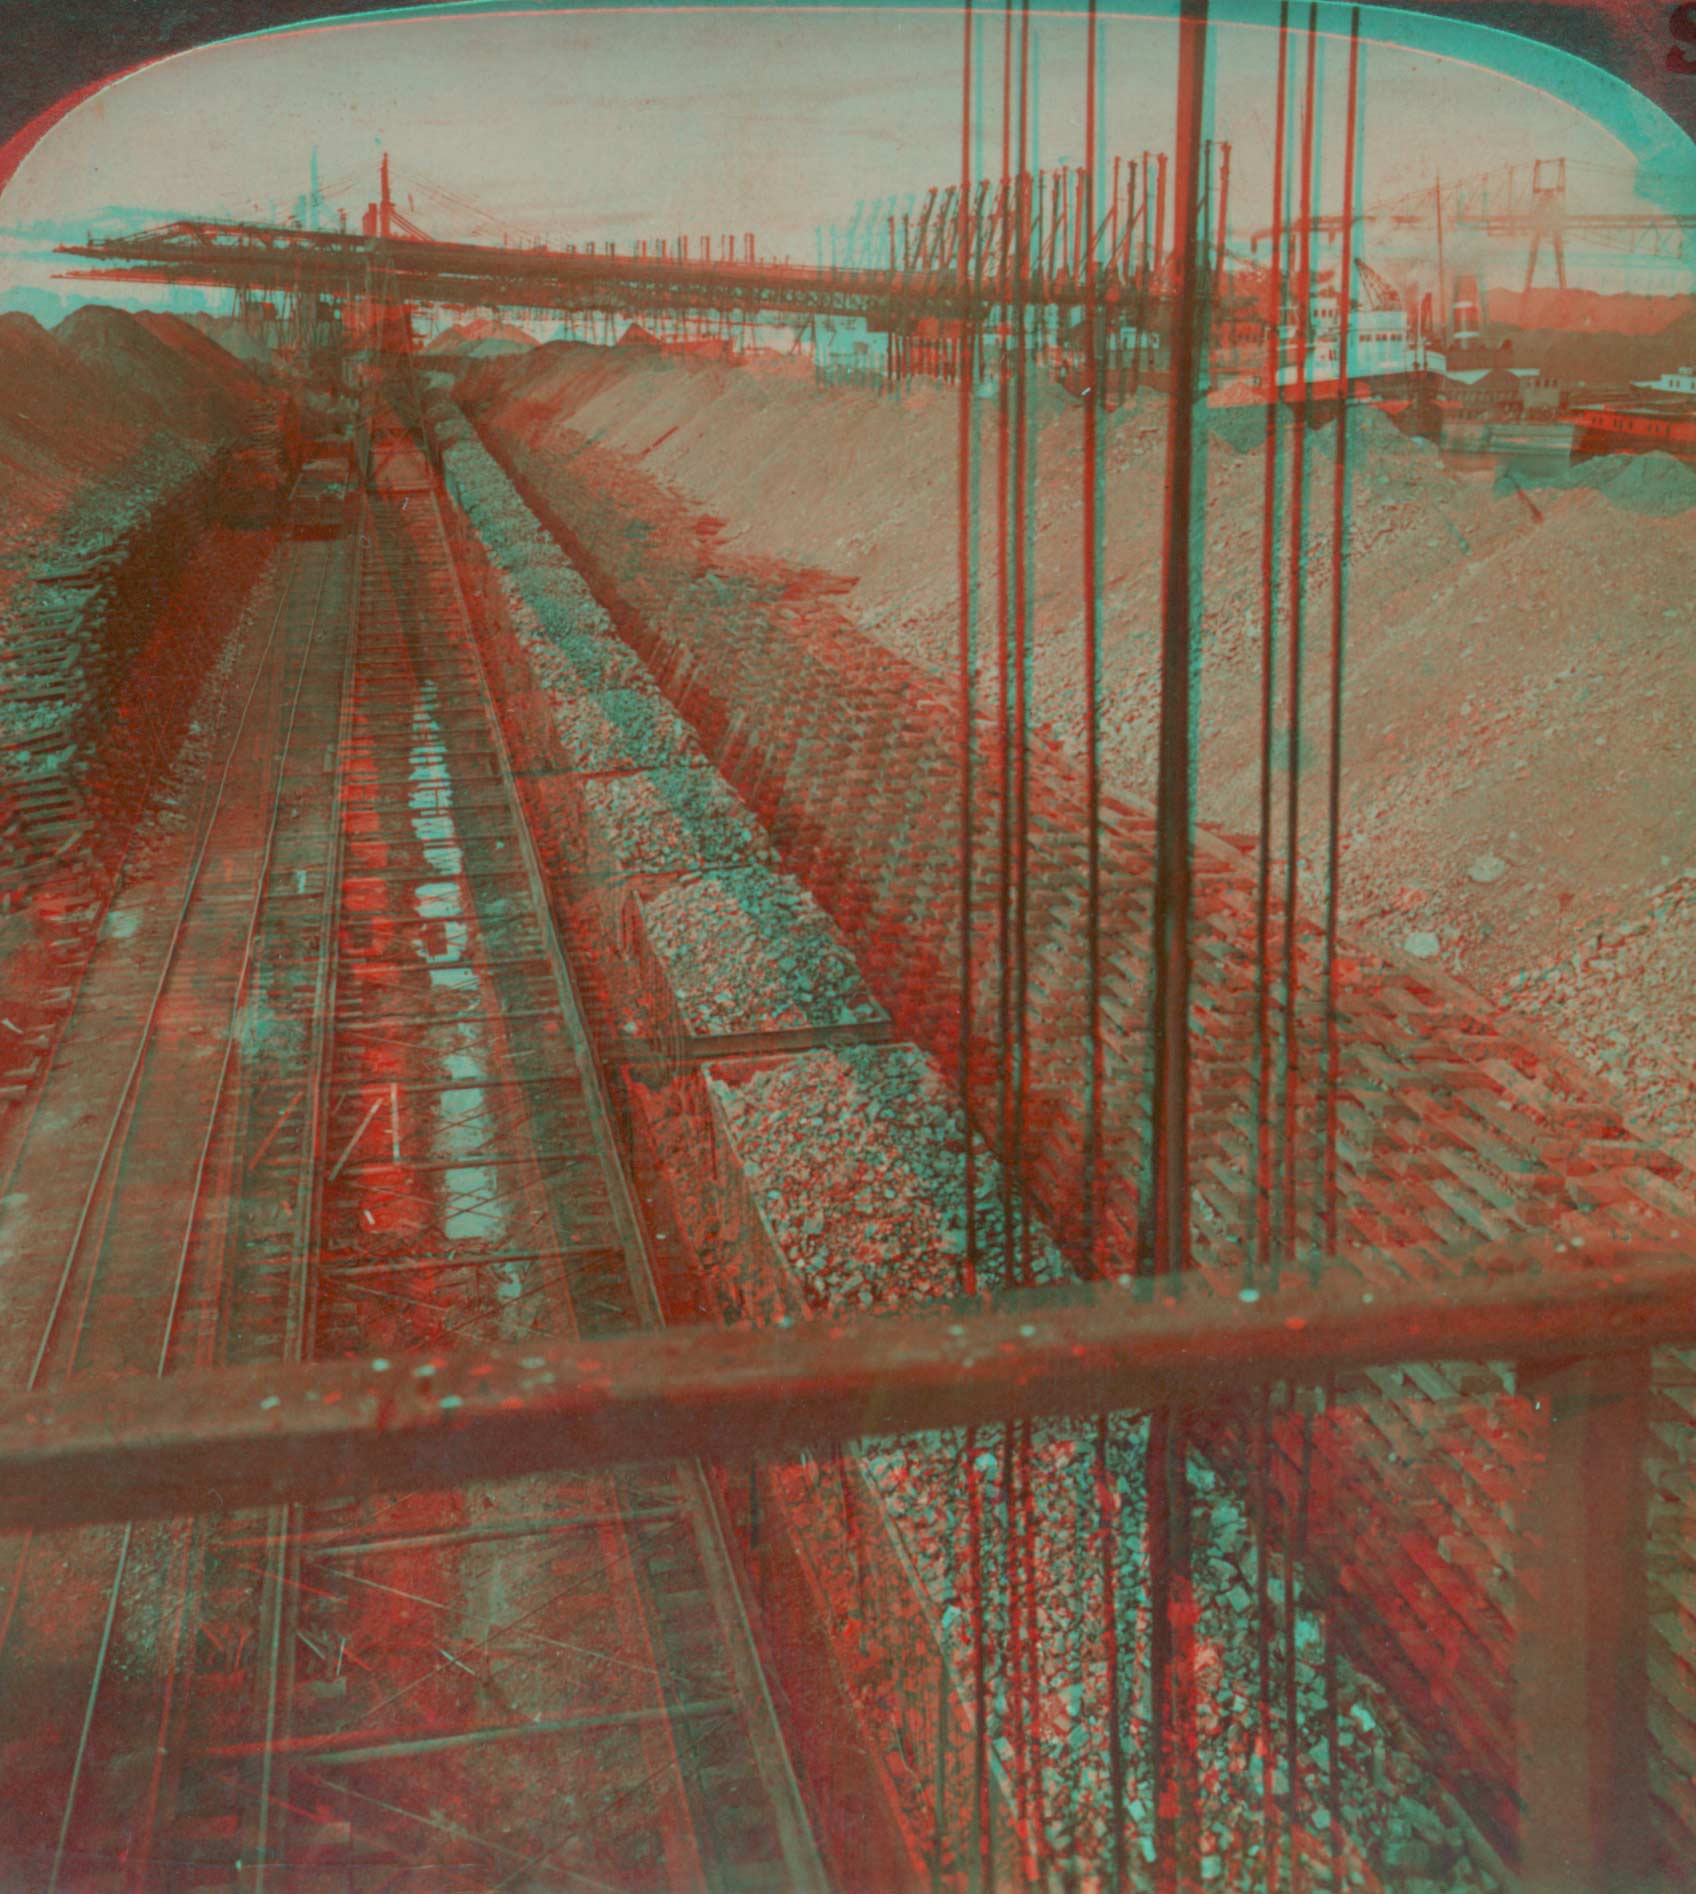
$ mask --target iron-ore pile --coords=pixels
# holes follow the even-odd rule
[[[571,655],[575,639],[586,657],[612,635],[612,624],[576,570],[569,565],[478,439],[458,417],[437,427],[448,490],[473,525],[511,592],[523,605],[530,619],[521,619],[520,630],[542,634],[559,652]]]
[[[879,1441],[862,1462],[925,1583],[931,1620],[946,1642],[952,1676],[963,1691],[973,1674],[974,1618],[967,1584],[968,1482],[978,1483],[993,1726],[1004,1780],[1016,1783],[1015,1700],[1021,1683],[1032,1700],[1044,1831],[1061,1875],[1099,1872],[1108,1777],[1104,1727],[1108,1684],[1094,1431],[1057,1424],[1032,1429],[1029,1525],[1015,1503],[1013,1541],[1037,1586],[1035,1673],[1009,1667],[1008,1503],[1002,1430],[982,1434],[969,1461],[961,1432]],[[721,1167],[734,1166],[779,1260],[814,1310],[885,1309],[955,1295],[966,1248],[966,1124],[936,1064],[909,1046],[816,1051],[708,1078]],[[1262,1875],[1257,1545],[1247,1512],[1192,1453],[1196,1766],[1201,1876],[1224,1886],[1257,1885]],[[1342,1884],[1371,1887],[1380,1873],[1411,1890],[1494,1886],[1491,1855],[1423,1769],[1388,1696],[1337,1657]],[[1140,1417],[1118,1417],[1110,1433],[1121,1623],[1120,1708],[1131,1777],[1128,1812],[1132,1845],[1145,1864],[1153,1859],[1153,1809],[1148,1791],[1149,1591],[1144,1494],[1149,1428]],[[1299,1732],[1293,1800],[1282,1706],[1270,1718],[1273,1787],[1284,1821],[1291,1810],[1309,1876],[1326,1886],[1331,1857],[1323,1620],[1292,1576],[1296,1610],[1286,1621],[1282,1561],[1269,1557],[1272,1674],[1282,1689],[1290,1621]],[[1022,1280],[1061,1281],[1066,1265],[1038,1223],[1005,1220],[1002,1174],[986,1146],[973,1138],[979,1284],[1003,1287],[1014,1250]]]
[[[1696,470],[1670,454],[1655,452],[1636,455],[1602,455],[1576,463],[1557,484],[1596,487],[1617,505],[1629,511],[1659,517],[1686,513],[1696,506]]]
[[[150,511],[157,500],[207,462],[216,444],[240,432],[263,388],[250,371],[175,318],[140,318],[92,305],[67,316],[51,334],[26,314],[0,314],[0,579],[45,566],[83,570]]]
[[[543,633],[542,622],[513,588],[506,597],[516,632],[527,651],[539,683],[554,693],[653,689],[651,678],[627,647],[609,636],[583,632]]]
[[[1690,998],[1689,968],[1696,963],[1696,871],[1687,871],[1649,889],[1646,908],[1624,923],[1609,926],[1578,951],[1549,966],[1516,977],[1516,1004],[1548,1025],[1595,1069],[1628,1093],[1643,1123],[1670,1141],[1682,1140],[1687,1153],[1696,1148],[1696,1066],[1680,1026]]]
[[[488,454],[450,406],[436,423],[448,487],[495,563],[507,622],[532,669],[531,689],[546,696],[553,750],[574,786],[564,806],[579,853],[578,870],[600,878],[688,875],[770,861],[770,846],[737,797],[707,765],[697,743],[627,647],[612,634],[611,621]]]
[[[556,690],[550,692],[554,726],[565,768],[584,774],[686,768],[703,763],[697,740],[651,683],[644,690],[624,689],[587,693]]]
[[[448,490],[466,515],[498,569],[503,599],[516,612],[512,628],[521,639],[541,638],[574,671],[585,688],[608,688],[645,682],[648,673],[614,636],[611,620],[511,486],[510,482],[455,409],[449,409],[436,425]]]
[[[883,1021],[887,1014],[866,988],[850,952],[810,894],[792,877],[754,866],[664,887],[637,898],[638,924],[646,950],[654,958],[684,1033],[704,1037],[813,1026],[843,1026]]]
[[[639,775],[601,776],[582,783],[581,792],[589,854],[584,866],[593,874],[613,876],[696,873],[773,858],[761,829],[729,787],[711,770],[665,768]]]
[[[274,352],[264,340],[237,315],[218,316],[199,312],[191,312],[181,319],[239,361],[260,371],[270,370],[274,362]]]
[[[1010,1461],[1001,1429],[982,1432],[969,1462],[960,1433],[881,1441],[859,1465],[901,1547],[899,1585],[882,1595],[902,1626],[865,1609],[836,1612],[836,1632],[857,1644],[856,1689],[864,1726],[899,1748],[915,1688],[936,1702],[936,1652],[947,1652],[956,1720],[969,1715],[974,1640],[966,1523],[975,1482],[987,1631],[989,1716],[1001,1794],[1032,1801],[1053,1860],[1083,1886],[1100,1873],[1108,1781],[1102,1529],[1091,1428],[1038,1426]],[[1426,1769],[1388,1697],[1333,1651],[1339,1706],[1336,1832],[1328,1790],[1325,1623],[1269,1551],[1274,1699],[1262,1734],[1257,1546],[1251,1517],[1192,1453],[1198,1847],[1204,1880],[1246,1885],[1259,1879],[1266,1755],[1284,1847],[1293,1831],[1312,1885],[1327,1885],[1335,1845],[1345,1885],[1441,1890],[1495,1885],[1491,1857]],[[768,1313],[899,1308],[957,1294],[968,1249],[968,1131],[953,1091],[935,1063],[911,1045],[848,1046],[706,1065],[720,1210],[744,1240],[730,1247],[703,1231],[711,1252],[748,1271],[742,1306]],[[657,978],[684,1029],[701,1037],[879,1017],[841,940],[775,865],[764,832],[710,768],[646,767],[632,757],[623,771],[580,780],[582,868],[605,875],[671,878],[631,886],[644,953],[611,969],[615,984]],[[512,586],[510,620],[533,659],[568,644],[584,660],[578,705],[606,686],[606,618],[480,446],[446,427],[448,481]],[[1108,1449],[1121,1646],[1119,1717],[1127,1745],[1133,1868],[1146,1881],[1154,1828],[1147,1773],[1150,1637],[1144,1501],[1148,1423],[1130,1415],[1115,1421]],[[971,1191],[980,1286],[1063,1279],[1067,1266],[1039,1219],[1012,1195],[985,1144],[972,1138]],[[556,725],[572,718],[574,657],[542,670]],[[831,1567],[824,1514],[813,1555],[843,1598],[855,1595],[852,1569]],[[1010,1663],[1009,1605],[1034,1628],[1021,1669]],[[1282,1707],[1286,1654],[1297,1707],[1295,1780]],[[894,1652],[931,1651],[929,1682],[914,1678]],[[946,1772],[935,1757],[909,1775],[920,1795]],[[1025,1702],[1035,1701],[1029,1745],[1017,1742]]]
[[[825,1048],[763,1063],[751,1075],[709,1070],[708,1093],[727,1159],[738,1167],[788,1270],[820,1308],[901,1306],[959,1293],[968,1244],[967,1207],[974,1202],[978,1252],[994,1263],[986,1287],[999,1287],[1007,1278],[998,1261],[1021,1236],[1016,1219],[1010,1240],[1000,1167],[975,1135],[973,1190],[967,1196],[966,1129],[955,1094],[934,1061],[911,1045]],[[1069,1271],[1042,1226],[1033,1223],[1028,1236],[1029,1274],[1035,1282],[1063,1282]]]

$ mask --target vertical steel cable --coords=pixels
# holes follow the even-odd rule
[[[957,353],[957,583],[959,599],[960,744],[959,1072],[960,1106],[965,1125],[965,1249],[959,1286],[964,1294],[977,1293],[976,1154],[970,1129],[972,1105],[973,935],[975,702],[974,681],[976,619],[973,559],[973,501],[974,497],[972,331],[971,245],[969,211],[971,185],[973,0],[963,0],[961,175],[958,244],[962,312]]]
[[[1180,15],[1179,163],[1177,169],[1179,242],[1174,254],[1173,343],[1167,430],[1154,932],[1153,1222],[1149,1268],[1176,1283],[1188,1261],[1188,1136],[1191,861],[1191,668],[1193,660],[1194,500],[1195,449],[1193,408],[1198,382],[1199,271],[1195,268],[1199,146],[1206,72],[1207,0],[1183,0]]]
[[[1271,1660],[1273,1638],[1268,1544],[1270,1529],[1269,1502],[1271,1447],[1271,1388],[1262,1388],[1257,1400],[1253,1489],[1254,1527],[1256,1551],[1255,1590],[1258,1673],[1257,1737],[1261,1762],[1262,1819],[1261,1855],[1268,1894],[1277,1894],[1280,1841],[1277,1824],[1273,1731],[1271,1711],[1272,1693]]]
[[[1313,1476],[1313,1414],[1310,1409],[1301,1415],[1302,1455],[1296,1469],[1296,1504],[1282,1508],[1286,1534],[1283,1548],[1283,1668],[1287,1746],[1285,1766],[1289,1796],[1290,1875],[1290,1894],[1299,1894],[1302,1887],[1302,1853],[1296,1842],[1296,1802],[1302,1791],[1302,1736],[1300,1732],[1300,1704],[1296,1695],[1296,1620],[1300,1611],[1296,1597],[1296,1564],[1308,1564],[1308,1496]],[[1296,1385],[1289,1383],[1289,1417],[1296,1420]]]
[[[1031,613],[1034,516],[1027,349],[1030,231],[1028,220],[1021,231],[1022,267],[1018,283],[1020,349],[1015,366],[1013,411],[1014,551],[1013,653],[1015,666],[1014,955],[1015,1083],[1013,1133],[1007,1159],[1015,1184],[1017,1282],[1031,1283],[1031,1232],[1025,1172],[1029,1108],[1029,991],[1028,987]],[[1007,1461],[1008,1597],[1013,1674],[1008,1688],[1015,1736],[1015,1762],[1023,1851],[1027,1866],[1034,1867],[1041,1844],[1041,1773],[1036,1754],[1040,1712],[1040,1670],[1036,1628],[1031,1430],[1028,1420],[1010,1429]],[[1032,32],[1029,0],[1021,0],[1017,138],[1019,170],[1027,174],[1034,162],[1032,123]],[[1040,333],[1041,304],[1035,310]]]
[[[1188,1139],[1191,862],[1191,671],[1194,655],[1194,489],[1196,469],[1194,408],[1201,377],[1201,287],[1197,240],[1200,200],[1200,154],[1207,81],[1208,0],[1181,0],[1179,34],[1170,398],[1168,403],[1162,593],[1162,647],[1154,904],[1154,1063],[1151,1123],[1153,1216],[1149,1253],[1138,1262],[1176,1294],[1189,1261]],[[1194,1759],[1184,1658],[1189,1629],[1186,1450],[1181,1419],[1169,1409],[1157,1409],[1150,1419],[1146,1474],[1150,1568],[1152,1761],[1156,1806],[1156,1883],[1164,1890],[1186,1880]]]
[[[1287,673],[1288,681],[1283,939],[1282,1202],[1280,1242],[1275,1253],[1274,1282],[1285,1263],[1294,1264],[1296,1238],[1298,1070],[1299,1066],[1297,946],[1299,879],[1302,650],[1305,597],[1306,475],[1309,392],[1309,348],[1313,311],[1312,224],[1317,92],[1317,3],[1312,0],[1308,10],[1306,64],[1302,113],[1298,218],[1290,233],[1292,242],[1299,238],[1300,264],[1295,274],[1296,364],[1290,518]],[[1285,1830],[1289,1845],[1291,1894],[1300,1894],[1302,1872],[1296,1820],[1301,1778],[1300,1730],[1296,1659],[1295,1508],[1282,1505],[1283,1621],[1283,1669],[1286,1773]],[[1286,1412],[1294,1418],[1297,1393],[1288,1389]]]
[[[1349,537],[1349,333],[1354,271],[1353,235],[1359,136],[1360,9],[1351,10],[1350,22],[1343,191],[1339,361],[1340,395],[1335,446],[1332,527],[1331,717],[1327,825],[1327,886],[1325,923],[1324,1148],[1322,1191],[1322,1255],[1327,1261],[1336,1255],[1338,1234],[1337,1152],[1340,1049],[1337,1013],[1337,991],[1343,695]],[[1341,1797],[1337,1657],[1337,1562],[1341,1550],[1334,1540],[1325,1548],[1323,1585],[1324,1697],[1332,1887],[1341,1886]],[[1335,1382],[1327,1380],[1324,1403],[1325,1426],[1334,1427]]]
[[[1089,1058],[1084,1151],[1084,1218],[1086,1270],[1093,1277],[1102,1275],[1102,1158],[1105,1067],[1101,1007],[1100,710],[1100,573],[1104,471],[1098,418],[1103,401],[1096,337],[1098,276],[1095,234],[1095,180],[1099,135],[1097,99],[1098,0],[1089,0],[1087,19],[1084,223],[1088,248],[1085,255],[1086,381],[1083,414],[1083,583],[1086,726],[1086,1032]],[[1101,1563],[1101,1598],[1109,1770],[1107,1851],[1111,1894],[1121,1894],[1126,1884],[1125,1829],[1126,1772],[1122,1725],[1117,1569],[1120,1546],[1109,1468],[1109,1416],[1097,1419],[1094,1446]]]
[[[962,316],[958,368],[957,463],[961,770],[960,793],[960,1005],[959,1080],[965,1145],[964,1169],[966,1245],[961,1288],[974,1295],[979,1284],[976,1167],[972,1127],[973,925],[975,810],[975,575],[973,565],[975,508],[973,331],[970,316]],[[973,1654],[972,1822],[975,1840],[973,1860],[983,1888],[991,1886],[988,1804],[987,1657],[983,1589],[983,1521],[977,1469],[978,1429],[965,1430],[963,1468],[968,1519],[968,1584]],[[972,0],[965,0],[963,11],[961,176],[959,264],[963,303],[975,287],[971,278],[973,249],[968,211],[972,166],[972,67],[974,22]],[[940,1708],[939,1755],[950,1707],[946,1691]],[[938,1820],[940,1824],[945,1780],[939,1761]]]
[[[1324,1152],[1321,1191],[1322,1251],[1327,1258],[1335,1253],[1337,1241],[1337,1131],[1339,1050],[1337,1008],[1341,779],[1343,756],[1343,697],[1349,514],[1349,335],[1354,273],[1353,234],[1357,153],[1360,46],[1358,6],[1351,14],[1343,188],[1341,275],[1339,290],[1339,402],[1334,449],[1332,509],[1332,584],[1327,861],[1324,960],[1324,1023],[1323,1046]]]
[[[1001,1471],[1006,1653],[1003,1666],[1005,1706],[1021,1859],[1031,1829],[1025,1722],[1023,1577],[1024,1567],[1019,1548],[1018,1451],[1020,1428],[1011,1420],[1003,1426]]]
[[[984,1541],[982,1491],[978,1463],[978,1429],[970,1428],[966,1439],[971,1585],[972,1630],[974,1654],[973,1787],[974,1860],[978,1888],[985,1894],[993,1885],[993,1836],[989,1801],[988,1740],[988,1639],[984,1586]]]
[[[1024,181],[1012,173],[1013,0],[1005,0],[1003,30],[1002,171],[1008,211],[1003,223],[1000,286],[1002,344],[998,389],[997,428],[997,563],[999,723],[998,876],[997,886],[998,956],[997,1022],[1000,1057],[998,1077],[997,1144],[1002,1160],[1000,1187],[1004,1284],[1014,1279],[1012,1177],[1008,1162],[1012,1117],[1013,1049],[1011,959],[1011,900],[1013,783],[1011,641],[1012,610],[1011,531],[1011,424],[1014,272],[1022,267],[1016,237],[1023,220]]]
[[[1014,835],[1016,917],[1014,926],[1016,1078],[1013,1133],[1008,1159],[1020,1182],[1014,1204],[1018,1223],[1018,1281],[1030,1283],[1029,1193],[1022,1187],[1029,1112],[1029,988],[1028,983],[1030,706],[1031,616],[1034,515],[1029,413],[1029,367],[1025,342],[1031,312],[1028,301],[1029,265],[1020,272],[1018,295],[1020,348],[1015,371],[1013,414],[1014,438],[1014,623],[1016,747]],[[1021,0],[1018,124],[1018,154],[1020,173],[1026,173],[1036,157],[1031,148],[1031,20],[1029,0]],[[1029,224],[1020,233],[1027,260],[1032,245]],[[1044,314],[1040,302],[1035,311],[1039,335]]]
[[[1299,1068],[1297,938],[1299,883],[1301,712],[1305,564],[1309,335],[1312,318],[1312,207],[1317,55],[1317,0],[1310,0],[1302,133],[1299,215],[1300,266],[1296,274],[1296,363],[1293,458],[1291,472],[1287,659],[1288,686],[1282,976],[1283,1018],[1281,1090],[1282,1202],[1280,1242],[1274,1257],[1273,1282],[1278,1282],[1284,1263],[1293,1263],[1296,1245],[1298,1072]]]
[[[1002,1161],[999,1183],[1003,1285],[1011,1279],[1013,1266],[1011,1172],[1006,1160],[1011,1113],[1010,1085],[1012,1069],[1010,955],[1011,794],[1010,587],[1010,341],[1008,317],[1013,295],[1011,272],[1014,267],[1012,150],[1013,0],[1003,0],[1001,159],[1003,204],[998,279],[1001,343],[997,382],[997,623],[998,729],[997,1020],[1000,1061],[997,1076],[997,1145]],[[985,1891],[994,1885],[993,1813],[989,1793],[989,1718],[987,1602],[984,1593],[981,1477],[974,1457],[975,1536],[978,1547],[976,1612],[977,1664],[976,1770],[980,1867]],[[1010,1586],[1003,1552],[1003,1591]],[[1004,1460],[1011,1429],[1004,1431]],[[1001,1672],[1006,1677],[1007,1657],[1004,1651]]]
[[[1110,1416],[1104,1415],[1097,1422],[1095,1445],[1095,1471],[1102,1570],[1102,1602],[1108,1731],[1109,1789],[1109,1853],[1111,1894],[1122,1894],[1127,1882],[1126,1840],[1125,1829],[1127,1774],[1123,1730],[1117,1565],[1120,1547],[1118,1495],[1113,1483],[1110,1458]]]
[[[1342,1825],[1341,1760],[1339,1738],[1339,1683],[1337,1665],[1337,1563],[1341,1556],[1329,1506],[1326,1511],[1329,1542],[1324,1553],[1326,1567],[1323,1606],[1324,1671],[1323,1684],[1327,1754],[1327,1796],[1331,1858],[1331,1887],[1342,1887]],[[1324,1386],[1323,1413],[1326,1429],[1335,1430],[1336,1379],[1330,1376]]]
[[[1283,224],[1288,104],[1289,0],[1280,0],[1274,123],[1269,307],[1266,358],[1267,433],[1264,447],[1261,581],[1262,611],[1259,814],[1256,887],[1255,980],[1256,1029],[1254,1183],[1255,1225],[1254,1270],[1264,1278],[1272,1264],[1272,1199],[1275,1173],[1271,1123],[1272,1064],[1270,930],[1273,810],[1272,742],[1275,714],[1278,449],[1282,411],[1280,342],[1286,301]],[[1257,1400],[1253,1486],[1257,1684],[1257,1732],[1261,1779],[1261,1861],[1267,1894],[1278,1889],[1280,1848],[1275,1781],[1271,1662],[1273,1637],[1269,1559],[1271,1450],[1271,1396],[1268,1388]]]
[[[1154,1818],[1154,1879],[1158,1894],[1176,1894],[1176,1800],[1172,1786],[1174,1773],[1171,1743],[1170,1691],[1172,1603],[1168,1449],[1171,1427],[1170,1411],[1159,1408],[1149,1417],[1145,1464],[1145,1505],[1147,1556],[1149,1572],[1149,1671],[1150,1675],[1149,1770]]]
[[[1030,1823],[1029,1854],[1035,1879],[1039,1878],[1047,1845],[1046,1785],[1040,1746],[1042,1693],[1042,1675],[1036,1547],[1036,1510],[1035,1487],[1037,1469],[1033,1445],[1033,1422],[1026,1420],[1020,1429],[1021,1503],[1022,1508],[1020,1552],[1023,1559],[1024,1647],[1026,1654],[1027,1705],[1025,1714],[1026,1768],[1029,1777]]]
[[[1279,424],[1281,414],[1279,342],[1285,299],[1282,221],[1287,104],[1288,0],[1280,0],[1273,158],[1271,242],[1271,301],[1267,338],[1267,433],[1264,448],[1261,576],[1262,630],[1259,808],[1255,925],[1255,1133],[1252,1157],[1255,1228],[1250,1273],[1264,1275],[1270,1263],[1272,1170],[1270,1095],[1272,1060],[1270,939],[1270,905],[1273,805],[1272,740],[1275,711],[1276,555]]]
[[[1086,1086],[1083,1207],[1087,1271],[1092,1277],[1102,1274],[1099,1256],[1104,1068],[1101,1009],[1100,913],[1101,903],[1099,707],[1101,674],[1100,637],[1100,576],[1103,468],[1099,422],[1102,392],[1097,385],[1102,370],[1097,351],[1098,286],[1095,232],[1095,180],[1098,134],[1096,103],[1097,72],[1098,0],[1089,0],[1087,19],[1085,149],[1083,216],[1087,245],[1085,260],[1085,393],[1082,418],[1083,451],[1082,488],[1085,729],[1086,926],[1086,1034],[1089,1064]]]

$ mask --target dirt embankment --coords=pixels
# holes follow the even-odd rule
[[[110,868],[161,762],[184,732],[209,653],[214,656],[258,568],[261,550],[250,541],[207,534],[208,500],[218,478],[217,454],[256,420],[266,385],[191,326],[169,315],[141,316],[89,305],[48,331],[24,315],[0,316],[0,884],[0,896],[13,899],[47,873],[83,876]],[[215,554],[212,586],[203,585],[207,553]]]
[[[1356,419],[1345,467],[1349,519],[1344,714],[1342,913],[1345,930],[1364,945],[1434,957],[1491,997],[1535,1011],[1630,1093],[1639,1123],[1669,1137],[1696,1134],[1691,1078],[1696,1016],[1679,973],[1696,930],[1685,874],[1696,869],[1696,802],[1688,760],[1696,734],[1696,667],[1690,663],[1686,579],[1696,540],[1696,475],[1659,457],[1609,467],[1583,484],[1537,489],[1456,474],[1372,411]],[[492,424],[551,456],[610,451],[702,511],[701,532],[720,554],[814,568],[851,618],[888,648],[940,676],[958,677],[957,398],[923,386],[900,401],[857,390],[818,391],[806,372],[740,370],[561,343],[473,371],[461,386]],[[1242,835],[1259,825],[1264,449],[1234,427],[1208,433],[1197,776],[1202,820]],[[1153,798],[1165,423],[1163,398],[1145,394],[1104,420],[1103,757],[1113,787]],[[1033,715],[1076,751],[1082,742],[1081,418],[1075,405],[1046,386],[1032,388],[1033,500],[1028,538]],[[1326,796],[1335,426],[1310,435],[1302,474],[1307,515],[1298,781],[1304,887],[1319,895]],[[999,535],[997,414],[993,401],[976,404],[974,478],[982,691],[993,694]],[[1274,805],[1287,797],[1289,617],[1279,604]],[[1280,453],[1276,574],[1281,602],[1291,590],[1294,459],[1287,439]]]

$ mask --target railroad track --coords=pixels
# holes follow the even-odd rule
[[[658,1320],[639,1227],[606,1125],[605,1106],[427,460],[392,430],[352,539],[295,551],[291,614],[318,573],[308,628],[289,625],[287,699],[259,692],[278,730],[266,813],[201,848],[204,862],[253,861],[238,928],[204,870],[186,902],[135,1063],[92,1162],[76,1241],[104,1266],[71,1266],[46,1318],[38,1375],[468,1347],[563,1332],[607,1334]],[[11,1585],[0,1631],[0,1739],[24,1763],[29,1700],[50,1705],[56,1739],[27,1756],[28,1808],[3,1819],[0,1858],[44,1885],[381,1884],[431,1869],[435,1886],[809,1887],[823,1878],[705,1482],[684,1466],[593,1480],[527,1479],[341,1507],[290,1508],[8,1548]],[[177,979],[222,967],[223,1019],[168,1103],[151,1070],[176,1027]],[[173,1147],[182,1186],[147,1244],[107,1201]],[[65,1576],[51,1626],[44,1564]]]

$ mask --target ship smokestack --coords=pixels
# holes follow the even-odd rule
[[[1476,276],[1468,274],[1456,278],[1450,326],[1450,345],[1457,349],[1476,347],[1481,342],[1481,304],[1479,284]]]

